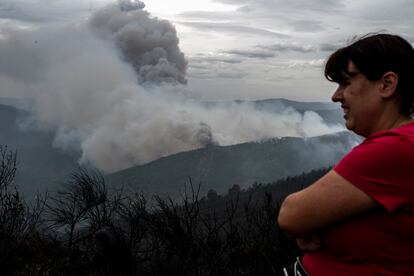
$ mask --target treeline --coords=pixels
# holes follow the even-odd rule
[[[0,275],[283,275],[281,267],[293,261],[300,252],[293,241],[280,232],[277,225],[277,216],[281,200],[288,194],[306,186],[324,174],[327,170],[320,170],[268,184],[255,183],[251,188],[242,191],[238,185],[233,185],[228,194],[221,196],[211,190],[204,198],[198,194],[198,186],[189,181],[186,195],[180,203],[156,196],[149,200],[140,194],[121,191],[109,191],[100,172],[80,168],[67,179],[58,192],[37,197],[37,201],[28,203],[20,194],[14,182],[17,166],[16,153],[0,145]]]

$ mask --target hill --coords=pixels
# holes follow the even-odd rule
[[[201,183],[201,195],[205,194],[210,189],[214,189],[219,193],[224,193],[231,185],[236,184],[243,188],[256,182],[266,183],[323,167],[334,165],[345,153],[349,151],[356,142],[356,137],[346,132],[342,132],[332,135],[327,135],[310,138],[298,138],[288,137],[259,142],[253,142],[230,146],[212,146],[192,151],[180,153],[159,159],[144,165],[134,167],[108,175],[107,180],[110,186],[119,186],[133,187],[147,194],[168,195],[176,199],[183,193],[184,185],[190,176],[194,184]]]

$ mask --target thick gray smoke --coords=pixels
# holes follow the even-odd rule
[[[102,170],[109,172],[144,163],[170,154],[194,149],[214,144],[227,145],[284,136],[311,136],[334,132],[341,128],[327,126],[315,112],[307,112],[303,115],[290,108],[284,108],[275,113],[261,111],[248,104],[228,104],[208,107],[192,99],[179,83],[185,83],[186,61],[178,46],[177,34],[170,23],[153,18],[143,10],[141,2],[121,1],[119,5],[112,5],[96,12],[87,23],[75,26],[62,26],[24,30],[2,30],[0,38],[0,77],[2,88],[17,94],[22,93],[35,99],[34,118],[39,125],[58,129],[54,145],[68,150],[75,145],[82,150],[81,162],[90,162]]]
[[[133,2],[125,0],[120,0],[119,6],[111,5],[95,13],[90,20],[91,29],[102,38],[114,42],[125,60],[133,66],[137,73],[138,79],[140,83],[159,83],[163,82],[178,83],[186,83],[185,74],[186,74],[187,62],[183,54],[178,47],[178,40],[176,32],[174,28],[168,21],[151,18],[147,12],[142,10],[146,6],[141,2]]]

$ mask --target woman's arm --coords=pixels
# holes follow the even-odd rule
[[[325,227],[346,218],[363,212],[373,208],[378,205],[372,198],[331,169],[327,174],[310,186],[301,191],[292,194],[287,197],[282,204],[278,218],[278,222],[281,229],[294,236],[300,236],[312,234]]]

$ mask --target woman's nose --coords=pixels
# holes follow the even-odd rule
[[[335,102],[340,102],[343,98],[343,90],[339,85],[338,87],[333,94],[331,98],[332,101]]]

